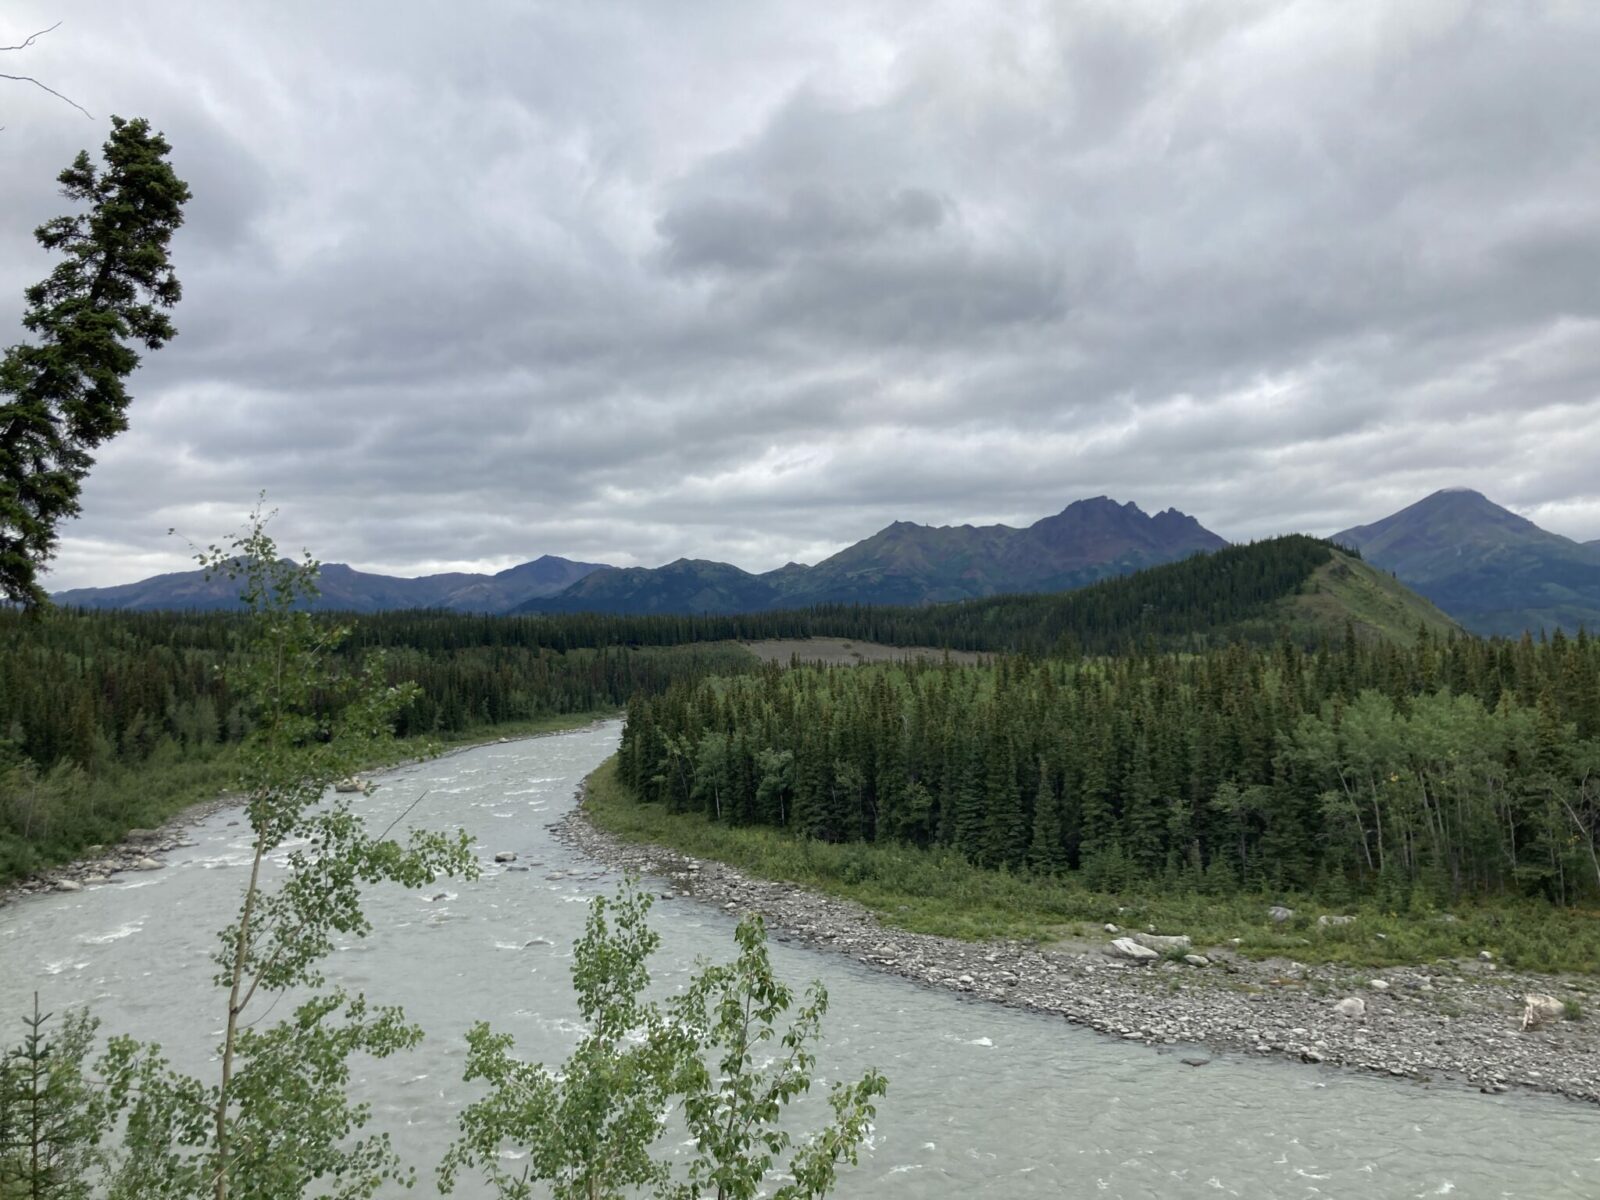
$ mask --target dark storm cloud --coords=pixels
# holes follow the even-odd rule
[[[132,429],[103,453],[56,567],[58,586],[116,581],[183,564],[168,525],[204,542],[232,525],[264,487],[286,544],[395,572],[506,565],[546,552],[631,564],[694,554],[758,568],[818,557],[893,520],[1026,522],[1094,493],[1185,509],[1228,537],[1367,522],[1440,486],[1468,483],[1564,533],[1600,537],[1600,188],[1600,10],[1578,5],[1255,3],[876,4],[455,6],[289,3],[216,6],[172,1],[155,6],[25,4],[8,10],[0,36],[65,20],[26,64],[96,113],[95,123],[32,91],[0,91],[0,323],[16,330],[21,288],[49,268],[28,231],[60,208],[52,177],[114,112],[152,117],[196,195],[175,252],[186,290],[176,339],[136,376]]]

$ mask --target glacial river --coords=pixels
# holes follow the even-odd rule
[[[1198,1070],[1179,1065],[1180,1054],[1119,1042],[1060,1022],[930,991],[827,954],[776,943],[774,963],[792,983],[822,978],[832,998],[819,1070],[824,1081],[880,1067],[892,1083],[863,1165],[843,1178],[840,1197],[1045,1197],[1527,1197],[1600,1198],[1600,1110],[1571,1101],[1527,1095],[1486,1096],[1453,1085],[1431,1088],[1289,1063],[1225,1056]],[[427,791],[408,821],[437,828],[462,826],[477,838],[486,864],[482,880],[372,895],[374,934],[337,952],[329,975],[377,1001],[400,1003],[429,1033],[418,1051],[358,1067],[358,1088],[422,1177],[415,1195],[432,1194],[432,1167],[455,1132],[454,1111],[471,1092],[460,1080],[466,1027],[480,1015],[516,1036],[521,1053],[553,1063],[566,1056],[579,1032],[568,980],[569,954],[592,896],[614,889],[619,879],[555,840],[546,826],[569,809],[577,782],[614,749],[620,729],[616,722],[579,732],[483,747],[377,777],[383,786],[363,804],[381,827]],[[225,810],[191,830],[194,846],[170,853],[164,870],[129,875],[82,893],[45,895],[0,908],[0,1013],[21,1016],[37,988],[47,1009],[90,1003],[108,1031],[159,1041],[183,1067],[201,1070],[217,1037],[223,1000],[210,983],[214,931],[235,907],[248,863],[247,837],[238,813]],[[655,973],[667,987],[680,983],[698,958],[730,956],[733,918],[685,899],[658,901],[653,917],[664,938]],[[516,851],[523,871],[488,862],[498,850]],[[14,1043],[22,1027],[11,1018],[4,1040]],[[483,1195],[469,1183],[457,1195]]]

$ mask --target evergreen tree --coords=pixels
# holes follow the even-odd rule
[[[182,290],[167,258],[170,239],[181,224],[189,190],[167,162],[170,145],[143,120],[114,118],[99,166],[83,151],[58,178],[66,198],[86,205],[88,210],[50,220],[35,231],[40,245],[65,256],[45,280],[27,289],[24,324],[36,341],[11,346],[0,360],[0,597],[35,606],[47,600],[36,574],[54,552],[59,522],[78,513],[81,482],[93,461],[91,451],[127,427],[128,394],[123,382],[140,363],[135,344],[156,350],[176,334],[164,310],[178,302]]]

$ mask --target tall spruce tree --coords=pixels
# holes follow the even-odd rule
[[[141,361],[135,345],[158,349],[177,332],[164,310],[178,302],[182,290],[168,259],[168,244],[181,223],[190,191],[168,163],[169,143],[144,120],[115,118],[99,166],[83,151],[58,177],[64,196],[87,209],[47,221],[34,232],[39,244],[64,256],[47,278],[27,289],[23,324],[36,340],[11,346],[0,360],[0,597],[34,606],[47,601],[37,573],[54,553],[60,522],[78,514],[81,482],[93,462],[92,451],[127,427],[129,396],[124,382]]]

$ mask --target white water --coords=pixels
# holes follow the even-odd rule
[[[832,996],[818,1085],[877,1065],[892,1081],[871,1146],[837,1193],[846,1197],[1242,1197],[1279,1199],[1307,1197],[1600,1197],[1600,1110],[1554,1097],[1481,1095],[1455,1086],[1428,1088],[1289,1063],[1228,1057],[1197,1070],[1179,1065],[1178,1054],[1114,1040],[1063,1023],[930,991],[824,953],[777,944],[773,961],[795,984],[821,977]],[[423,1179],[413,1196],[431,1194],[431,1170],[456,1129],[454,1113],[470,1091],[459,1081],[466,1028],[478,1016],[515,1035],[523,1054],[553,1062],[564,1057],[580,1033],[566,972],[588,901],[620,880],[552,839],[546,825],[567,811],[577,782],[615,748],[618,724],[480,749],[392,773],[366,805],[380,828],[428,789],[408,821],[435,829],[460,825],[480,838],[485,877],[473,885],[448,881],[420,892],[381,890],[368,905],[377,931],[334,955],[329,975],[377,1002],[400,1003],[430,1034],[418,1051],[359,1068],[358,1088]],[[223,811],[194,829],[192,846],[169,855],[167,868],[78,893],[37,896],[0,910],[0,1014],[22,1015],[37,988],[47,1009],[90,1003],[108,1031],[156,1040],[185,1068],[203,1070],[220,1026],[222,999],[210,984],[213,937],[237,903],[248,843],[237,813]],[[688,900],[659,901],[654,919],[665,940],[655,971],[664,988],[680,985],[698,957],[729,957],[733,918]],[[517,850],[525,872],[488,862],[498,850]]]

